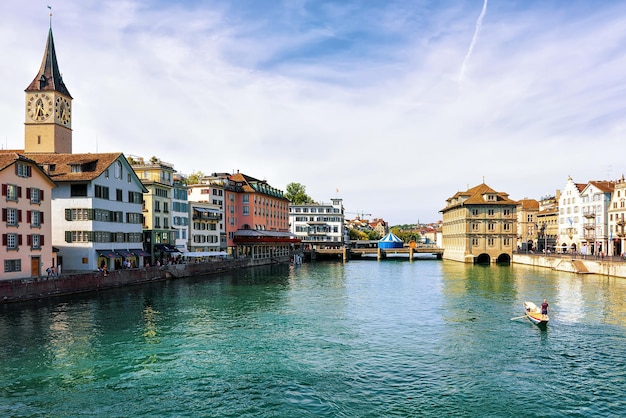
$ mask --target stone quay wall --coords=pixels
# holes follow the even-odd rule
[[[271,259],[229,259],[204,263],[177,264],[133,269],[126,269],[111,271],[106,276],[101,272],[77,273],[51,277],[46,276],[20,279],[0,280],[0,303],[6,303],[42,299],[58,296],[96,291],[104,289],[155,282],[172,279],[222,273],[244,268],[281,263],[289,263],[289,257],[275,257]]]
[[[595,274],[616,277],[626,278],[626,262],[617,258],[582,258],[569,255],[551,255],[547,256],[539,255],[513,254],[512,262],[514,263],[546,268],[550,268],[554,270],[582,274]]]

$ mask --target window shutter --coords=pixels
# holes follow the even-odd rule
[[[17,211],[18,224],[19,223],[23,222],[22,221],[22,211],[21,209]]]
[[[44,191],[40,189],[39,192],[39,198],[40,202],[44,200]]]
[[[7,235],[9,234],[2,234],[2,245],[6,247],[8,243],[8,237]]]
[[[27,223],[31,223],[32,218],[31,213],[33,212],[29,210],[26,212],[27,216]]]
[[[2,184],[2,196],[7,196],[7,184]]]
[[[28,234],[30,235],[27,235],[27,244],[28,246],[32,246],[32,235]]]
[[[18,246],[21,246],[23,242],[22,238],[22,234],[20,234],[16,237],[18,237]]]
[[[27,199],[31,199],[31,190],[33,189],[29,188],[26,188],[26,197]]]
[[[2,222],[6,222],[7,220],[7,210],[6,208],[2,208]]]
[[[43,248],[45,240],[44,239],[44,235],[40,235],[40,246],[42,246]]]
[[[44,212],[40,212],[40,224],[43,224],[44,222]]]
[[[65,211],[65,220],[67,221],[71,221],[71,209],[66,208]]]
[[[32,176],[32,168],[29,164],[27,167],[27,176],[30,177]]]
[[[65,240],[66,242],[71,243],[72,241],[72,236],[71,231],[65,231]]]
[[[17,188],[17,197],[20,198],[22,197],[22,188],[23,187],[19,186]]]
[[[18,166],[17,162],[14,166],[16,176],[17,174],[18,176],[19,170],[18,171]]]

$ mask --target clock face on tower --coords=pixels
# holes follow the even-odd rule
[[[27,105],[27,114],[32,120],[41,122],[46,120],[52,115],[53,111],[53,103],[52,99],[49,95],[36,93],[29,98]]]
[[[68,99],[61,97],[57,97],[56,102],[56,107],[55,111],[56,117],[58,122],[65,126],[68,126],[71,120],[71,105]]]

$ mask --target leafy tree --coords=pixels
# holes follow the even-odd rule
[[[381,238],[380,234],[378,231],[374,230],[367,230],[369,231],[364,231],[367,236],[367,239],[370,240],[380,240]]]
[[[286,187],[286,191],[284,195],[289,200],[294,204],[301,204],[316,203],[311,197],[306,194],[306,187],[299,183],[291,182]]]
[[[204,177],[204,173],[201,171],[195,171],[188,175],[186,179],[187,185],[200,184],[201,179]]]
[[[363,231],[356,229],[351,228],[350,230],[349,228],[349,236],[350,240],[368,240],[369,238],[367,234]]]

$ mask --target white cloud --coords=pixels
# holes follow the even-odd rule
[[[595,179],[620,176],[624,165],[617,150],[624,140],[625,81],[621,73],[626,59],[624,5],[605,5],[579,11],[567,1],[548,4],[490,2],[460,84],[459,75],[473,35],[482,3],[390,2],[370,8],[359,2],[324,2],[274,3],[266,10],[251,2],[200,2],[193,6],[149,1],[84,2],[73,0],[54,6],[53,27],[59,64],[74,100],[74,148],[76,152],[118,151],[148,157],[157,155],[185,173],[239,170],[283,189],[291,181],[301,182],[314,199],[328,201],[338,189],[348,211],[363,211],[396,223],[437,220],[447,197],[483,181],[514,199],[537,198],[562,187],[568,175],[580,182]],[[5,147],[22,148],[24,89],[35,75],[42,56],[48,22],[45,2],[6,2],[0,5],[0,49],[4,63],[0,68],[0,136]]]

